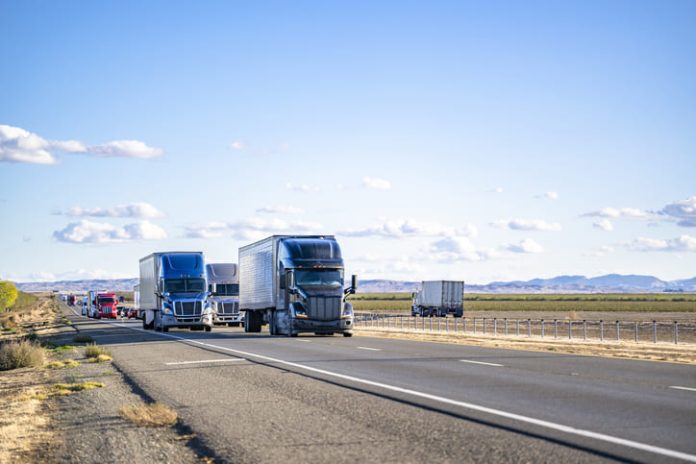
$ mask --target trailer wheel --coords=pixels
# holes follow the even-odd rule
[[[205,326],[205,330],[206,332],[210,332],[212,331],[212,327],[208,326]]]
[[[343,335],[345,337],[352,337],[353,335],[352,333],[348,332],[344,332]]]
[[[169,332],[169,327],[165,326],[164,325],[161,329],[161,331],[167,333],[165,332]]]

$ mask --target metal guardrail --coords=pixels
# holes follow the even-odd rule
[[[464,334],[552,339],[615,341],[631,341],[637,343],[653,343],[692,344],[696,342],[696,323],[673,321],[667,322],[654,320],[649,322],[633,321],[620,321],[553,319],[549,320],[541,319],[487,318],[419,317],[370,313],[355,313],[355,329],[372,329],[421,333],[435,333]]]

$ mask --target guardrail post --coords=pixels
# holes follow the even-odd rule
[[[430,317],[429,328],[430,332],[433,332],[433,319],[431,315]]]
[[[616,335],[617,341],[620,341],[620,323],[617,319],[616,324]]]
[[[425,317],[421,315],[422,321],[422,331],[425,332]]]
[[[527,326],[528,337],[531,337],[531,319],[529,319],[528,318],[527,323],[528,328]]]
[[[520,322],[518,318],[516,321],[516,335],[519,336],[520,334]]]
[[[476,334],[477,332],[476,322],[476,318],[474,316],[473,321],[473,334]]]
[[[494,336],[497,336],[497,318],[494,318]]]
[[[447,333],[449,333],[449,318],[446,318],[446,322],[445,326],[446,326],[445,328]]]
[[[600,325],[600,341],[603,341],[604,337],[604,325],[603,320],[601,320],[599,321]]]
[[[403,316],[400,316],[400,328],[403,332],[404,327],[403,318]]]
[[[455,335],[457,333],[457,329],[458,319],[456,316],[454,319],[454,331]]]
[[[634,342],[638,342],[638,321],[634,322]]]
[[[678,321],[674,321],[674,344],[678,344],[678,335],[679,337],[678,328]]]
[[[583,320],[583,340],[587,340],[587,321],[585,320]]]
[[[557,339],[558,337],[558,323],[557,319],[554,319],[554,339]]]
[[[569,320],[568,323],[568,338],[572,340],[572,320]]]
[[[466,317],[464,317],[463,320],[463,332],[466,333],[466,329],[467,323]]]
[[[504,318],[504,328],[505,334],[507,337],[508,333],[508,323],[507,318]]]
[[[486,318],[483,318],[483,322],[482,320],[483,326],[483,334],[486,334]]]
[[[653,335],[653,343],[657,343],[657,324],[655,320],[654,319],[652,323]]]
[[[437,321],[437,332],[439,333],[441,330],[441,321],[439,315]]]
[[[542,319],[540,320],[541,328],[541,337],[544,338],[545,334],[545,323],[544,319]]]

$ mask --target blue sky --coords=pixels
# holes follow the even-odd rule
[[[639,273],[674,279],[696,276],[696,22],[696,2],[653,2],[45,2],[0,0],[0,43],[4,43],[0,81],[0,277],[21,280],[136,276],[138,259],[154,250],[203,250],[210,261],[236,261],[238,247],[272,233],[332,233],[339,236],[349,269],[364,278],[426,279],[459,278],[476,283],[567,274]]]

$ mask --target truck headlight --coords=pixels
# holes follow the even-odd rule
[[[172,303],[164,303],[162,309],[163,314],[168,315],[172,315],[173,313],[173,308],[171,304]]]
[[[344,305],[341,318],[352,318],[353,316],[353,308],[351,303],[347,302]]]
[[[308,318],[306,311],[306,310],[302,304],[303,303],[296,302],[291,305],[292,311],[293,314],[295,318],[299,318],[304,319]]]

